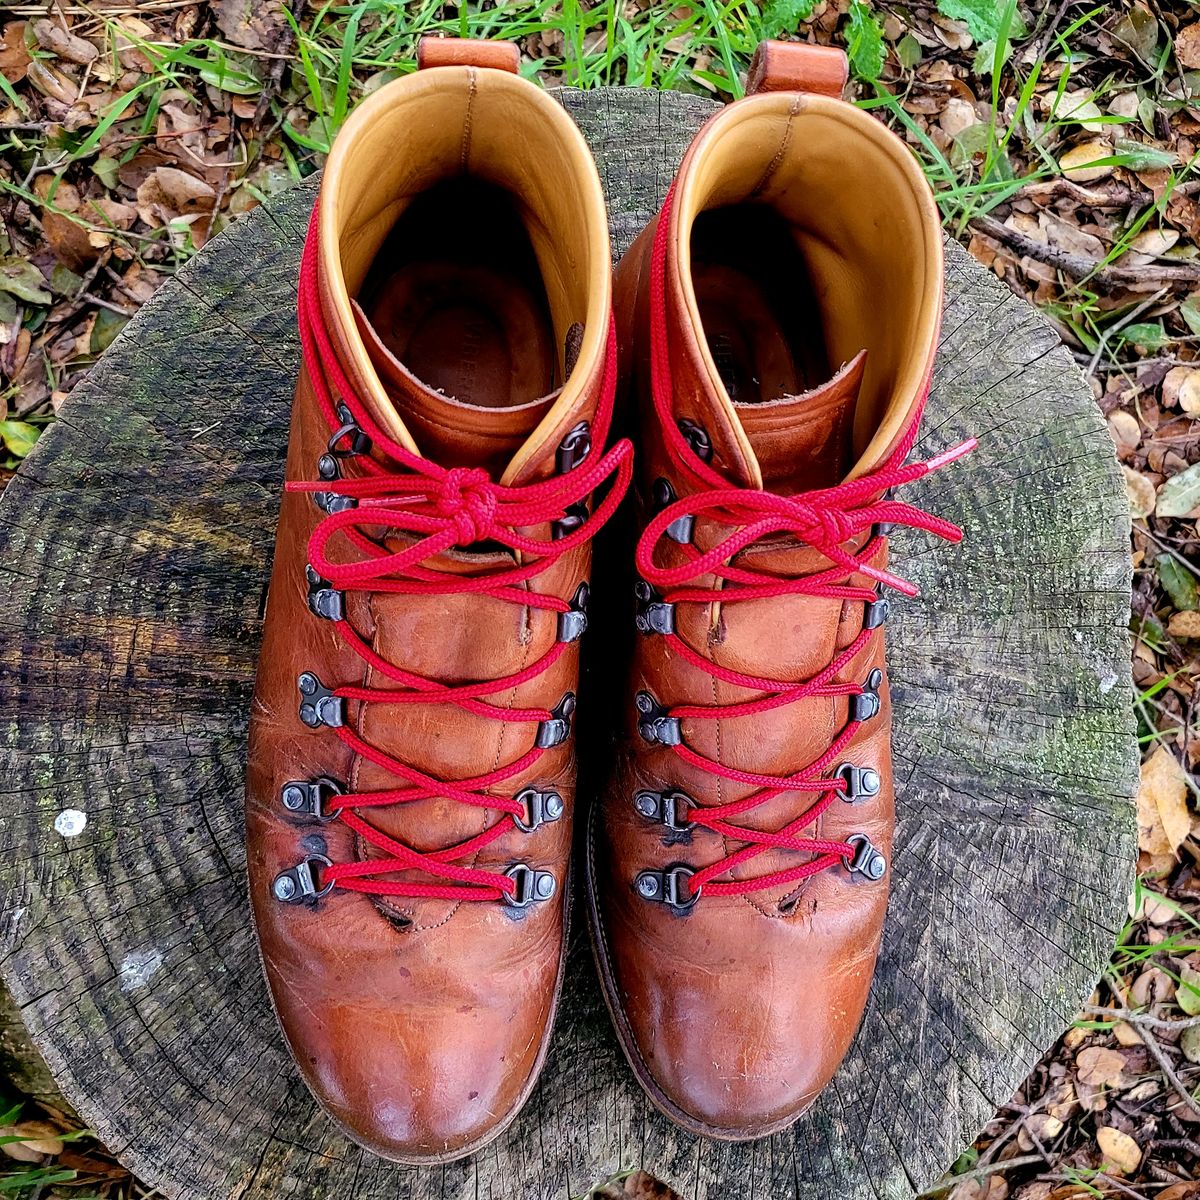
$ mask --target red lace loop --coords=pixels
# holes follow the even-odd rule
[[[591,455],[567,474],[520,486],[500,485],[480,468],[443,468],[394,442],[372,417],[343,368],[322,316],[318,276],[318,222],[314,209],[301,264],[298,314],[303,360],[318,403],[339,449],[356,433],[338,409],[342,405],[377,453],[353,455],[355,474],[334,480],[288,482],[286,491],[332,494],[355,502],[321,519],[309,541],[309,566],[328,586],[341,590],[417,595],[479,594],[527,607],[567,614],[572,607],[565,598],[528,586],[566,553],[592,538],[617,508],[632,479],[632,445],[624,439],[603,455]],[[513,762],[465,779],[442,780],[376,748],[345,722],[332,730],[354,754],[399,778],[404,786],[373,792],[336,795],[337,818],[384,856],[329,866],[322,874],[323,884],[380,895],[486,901],[514,895],[518,885],[508,874],[456,864],[517,827],[525,814],[520,801],[491,791],[532,768],[547,749],[535,745]],[[382,657],[342,615],[333,626],[358,657],[401,688],[336,687],[331,694],[346,704],[449,704],[486,718],[513,723],[549,722],[555,714],[546,709],[494,706],[484,698],[525,684],[552,666],[568,648],[559,640],[535,663],[501,678],[449,684],[401,668]],[[420,852],[368,824],[354,810],[409,803],[437,797],[503,814],[475,837],[436,851]],[[508,548],[512,565],[490,566],[468,575],[451,574],[427,565],[447,550],[468,548],[484,541]],[[592,425],[593,445],[603,445],[610,431],[616,382],[615,328],[610,320],[600,399]],[[562,518],[606,482],[609,486],[602,500],[584,521],[560,538],[536,538],[529,531]],[[414,870],[431,877],[430,883],[381,877]],[[331,558],[326,549],[337,538],[351,555]]]
[[[732,485],[715,467],[698,456],[675,422],[665,277],[673,188],[660,214],[651,263],[651,367],[653,400],[664,439],[690,490],[652,517],[639,539],[635,559],[640,575],[653,587],[664,590],[663,603],[731,604],[743,600],[799,595],[872,603],[878,591],[849,582],[857,574],[910,596],[918,593],[910,582],[871,563],[882,547],[882,536],[872,531],[856,552],[846,547],[863,533],[888,524],[923,530],[953,543],[962,539],[958,526],[885,494],[961,457],[977,445],[972,438],[925,462],[904,463],[916,439],[924,404],[923,397],[898,445],[876,472],[829,488],[786,496]],[[844,778],[829,775],[864,723],[851,717],[826,751],[802,769],[784,776],[735,769],[696,752],[684,740],[670,748],[682,762],[706,773],[758,789],[739,801],[689,809],[690,823],[710,829],[743,847],[691,875],[690,892],[738,895],[801,881],[854,856],[854,845],[803,835],[848,787]],[[875,630],[866,628],[825,667],[807,680],[787,681],[732,670],[711,661],[674,632],[664,634],[672,652],[719,681],[759,694],[742,702],[722,705],[667,705],[664,716],[686,720],[714,720],[754,715],[809,698],[863,695],[862,683],[839,682],[839,677],[866,647]],[[832,565],[803,576],[783,579],[734,562],[748,547],[779,534],[816,551]],[[673,567],[657,565],[654,554],[667,529],[682,517],[707,517],[709,525],[729,530],[709,549],[667,542],[687,560]],[[779,831],[751,830],[731,820],[788,791],[813,794],[817,800]],[[717,882],[718,878],[775,847],[810,855],[805,863],[755,878]],[[715,576],[718,587],[682,586],[705,576]]]

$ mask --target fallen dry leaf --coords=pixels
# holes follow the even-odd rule
[[[1176,35],[1174,46],[1177,60],[1181,66],[1190,69],[1200,67],[1200,23],[1195,23],[1180,29]]]
[[[62,60],[78,64],[89,64],[100,55],[97,47],[85,39],[76,36],[64,28],[56,21],[49,19],[41,19],[34,22],[33,29],[34,35],[40,46]]]
[[[972,103],[959,97],[952,97],[947,103],[939,118],[939,125],[946,134],[952,138],[979,122],[979,118]]]
[[[1127,493],[1133,514],[1138,517],[1147,517],[1153,513],[1158,498],[1154,484],[1139,472],[1127,465],[1122,466]]]
[[[1185,963],[1181,970],[1176,992],[1176,1003],[1183,1012],[1190,1016],[1200,1015],[1200,970],[1189,963]]]
[[[33,1163],[40,1162],[45,1155],[56,1155],[62,1152],[64,1145],[55,1126],[45,1121],[31,1120],[8,1126],[0,1126],[0,1137],[15,1137],[23,1140],[0,1145],[0,1151],[15,1161]]]
[[[123,204],[108,197],[102,197],[85,205],[83,214],[86,218],[103,227],[111,226],[117,230],[128,230],[139,217],[135,207]]]
[[[1193,1063],[1200,1062],[1200,1027],[1190,1026],[1184,1030],[1180,1037],[1179,1045],[1186,1059]]]
[[[1102,139],[1094,139],[1082,143],[1066,151],[1059,159],[1059,165],[1067,179],[1080,183],[1094,182],[1112,174],[1113,166],[1097,162],[1113,155],[1112,144]]]
[[[1118,409],[1111,413],[1108,418],[1109,430],[1118,449],[1133,450],[1139,445],[1141,438],[1140,425],[1136,417],[1126,411]]]
[[[0,74],[11,83],[17,83],[24,79],[31,59],[24,41],[25,21],[7,23],[0,34]]]
[[[94,245],[87,229],[70,218],[47,210],[43,215],[43,230],[50,245],[61,263],[79,273],[96,260],[99,255],[99,248]]]
[[[1141,1162],[1142,1152],[1136,1141],[1129,1135],[1111,1126],[1102,1126],[1097,1129],[1096,1139],[1105,1161],[1110,1167],[1123,1174],[1131,1174],[1136,1172]]]
[[[1174,613],[1169,620],[1167,630],[1170,636],[1185,640],[1193,640],[1200,639],[1200,612],[1193,610],[1185,610]]]
[[[1180,407],[1186,412],[1200,411],[1200,369],[1179,364],[1168,371],[1162,382],[1162,403],[1170,407]]]
[[[212,6],[218,27],[231,42],[248,49],[279,53],[288,43],[290,38],[283,0],[217,0]]]
[[[1189,1181],[1171,1185],[1157,1193],[1157,1200],[1200,1200],[1200,1182]]]
[[[971,1179],[965,1180],[955,1186],[950,1193],[950,1200],[1005,1200],[1009,1193],[1008,1183],[1001,1174],[995,1174],[979,1179]]]
[[[1128,1002],[1139,1008],[1147,1008],[1163,1000],[1174,997],[1174,983],[1170,976],[1157,967],[1149,967],[1142,971],[1129,989]]]
[[[1035,1148],[1035,1140],[1043,1145],[1058,1137],[1064,1128],[1064,1122],[1049,1114],[1035,1113],[1027,1117],[1019,1134],[1018,1139],[1023,1149],[1030,1150]]]
[[[78,88],[69,75],[48,65],[43,59],[32,59],[28,64],[26,72],[29,82],[42,94],[65,105],[72,105],[79,96]]]
[[[593,1196],[602,1197],[606,1200],[675,1200],[675,1193],[665,1184],[661,1182],[645,1171],[637,1170],[626,1177],[622,1186],[620,1180],[613,1181],[593,1190]]]
[[[1050,102],[1046,109],[1048,115],[1052,112],[1054,120],[1078,124],[1090,132],[1100,133],[1105,129],[1103,115],[1094,100],[1092,93],[1085,89],[1066,92]]]
[[[59,1155],[64,1147],[64,1143],[59,1135],[61,1131],[47,1120],[27,1120],[18,1123],[14,1128],[15,1133],[25,1139],[25,1145],[39,1153],[47,1155]]]
[[[1191,828],[1187,805],[1187,785],[1183,770],[1175,756],[1161,744],[1142,766],[1137,802],[1140,849],[1149,854],[1176,853]]]
[[[1141,256],[1147,261],[1160,257],[1177,244],[1180,234],[1175,230],[1153,229],[1144,231],[1131,240],[1127,254],[1126,262]]]
[[[1142,1046],[1143,1042],[1136,1029],[1125,1021],[1116,1021],[1113,1026],[1113,1035],[1119,1045],[1129,1048]]]
[[[1176,907],[1164,901],[1151,891],[1147,889],[1141,891],[1142,901],[1140,911],[1136,915],[1136,919],[1148,921],[1152,926],[1162,927],[1177,919],[1178,911]]]
[[[160,166],[155,168],[137,188],[138,212],[148,224],[155,224],[176,217],[211,211],[216,199],[215,189],[205,181],[176,167]]]
[[[204,180],[186,171],[172,167],[159,167],[154,174],[154,179],[169,205],[182,215],[194,212],[211,210],[215,196],[215,189]]]
[[[1117,1051],[1101,1046],[1094,1046],[1081,1050],[1076,1060],[1080,1080],[1093,1085],[1115,1087],[1119,1085],[1125,1064],[1124,1057]]]

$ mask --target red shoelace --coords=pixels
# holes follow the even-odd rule
[[[799,595],[872,603],[880,598],[877,589],[850,584],[851,576],[862,575],[911,597],[918,591],[910,582],[871,564],[883,546],[883,536],[872,532],[856,552],[845,544],[877,526],[900,525],[925,531],[954,543],[962,539],[959,527],[906,503],[884,498],[890,490],[921,478],[975,448],[972,438],[923,463],[904,463],[916,440],[924,397],[899,444],[877,472],[834,487],[786,496],[734,486],[698,455],[676,422],[673,403],[666,296],[666,264],[673,188],[660,215],[651,264],[651,364],[653,401],[668,448],[693,489],[657,513],[644,530],[635,553],[639,574],[661,594],[661,603],[732,604],[740,600]],[[687,887],[693,897],[701,893],[738,895],[800,881],[854,857],[855,844],[803,835],[848,788],[846,778],[830,774],[864,723],[851,717],[826,751],[805,767],[785,776],[736,769],[694,751],[682,738],[670,748],[685,764],[721,778],[758,789],[743,799],[713,806],[689,807],[687,819],[743,846],[690,876]],[[842,682],[839,678],[880,629],[866,628],[824,668],[803,681],[778,680],[729,669],[709,660],[672,631],[664,635],[674,654],[717,680],[761,695],[743,702],[720,705],[668,705],[659,715],[678,720],[717,720],[748,716],[814,697],[858,696],[866,691],[861,683]],[[755,542],[782,534],[821,553],[832,565],[815,573],[788,580],[733,564],[736,556]],[[707,552],[689,543],[678,547],[688,561],[673,567],[656,566],[655,549],[677,520],[703,516],[731,531]],[[734,823],[733,819],[786,792],[810,793],[816,801],[778,832],[759,831]],[[797,866],[748,879],[722,881],[718,878],[775,847],[810,856]],[[705,574],[717,577],[721,587],[685,587]]]
[[[324,586],[338,590],[418,595],[477,594],[559,614],[573,611],[566,598],[536,590],[531,583],[566,553],[591,539],[618,507],[632,475],[632,445],[624,439],[603,455],[592,451],[573,469],[538,483],[512,487],[495,483],[483,469],[444,469],[396,444],[372,419],[342,367],[324,323],[318,288],[317,218],[314,210],[301,265],[298,311],[303,360],[320,408],[335,438],[330,448],[365,434],[377,454],[355,453],[353,477],[285,484],[288,491],[331,494],[355,502],[319,521],[309,541],[309,564]],[[386,857],[328,865],[321,874],[322,891],[330,886],[381,895],[484,901],[514,896],[519,885],[511,875],[457,864],[514,829],[526,814],[523,803],[490,790],[531,769],[546,750],[535,744],[519,758],[482,775],[443,781],[377,749],[342,720],[332,731],[358,756],[403,780],[403,786],[372,792],[335,794],[337,818]],[[487,698],[530,681],[555,664],[570,644],[560,639],[539,659],[520,671],[498,678],[450,685],[406,670],[384,659],[340,613],[333,623],[339,635],[366,664],[401,687],[338,686],[329,693],[336,702],[385,705],[448,704],[497,721],[535,724],[556,720],[556,712],[540,707],[510,708],[491,703]],[[502,814],[480,835],[433,852],[419,852],[371,825],[355,811],[437,797]],[[444,552],[486,541],[509,548],[517,565],[459,576],[426,565]],[[600,401],[591,425],[592,446],[602,448],[609,433],[616,382],[615,330],[610,322]],[[612,481],[596,510],[558,539],[546,540],[518,532],[562,518],[608,479]],[[354,552],[349,561],[331,557],[326,550],[335,538]],[[389,880],[380,877],[413,870],[431,877],[431,882]],[[405,543],[397,550],[381,544],[388,534],[399,534]],[[348,424],[338,405],[344,405],[354,423]]]

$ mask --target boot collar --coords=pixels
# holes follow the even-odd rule
[[[943,293],[942,241],[936,207],[918,164],[901,142],[872,117],[829,95],[765,91],[729,106],[707,123],[690,146],[660,214],[651,264],[652,358],[655,404],[667,441],[687,472],[705,487],[731,483],[754,489],[763,488],[763,473],[738,412],[726,390],[705,336],[691,277],[690,239],[694,220],[704,210],[749,201],[774,205],[797,227],[823,305],[830,362],[851,365],[866,351],[848,480],[868,475],[889,460],[915,429],[932,372]],[[708,433],[712,446],[711,464],[700,463],[676,425],[680,420],[696,422]]]
[[[439,397],[391,357],[367,328],[354,300],[377,249],[409,199],[439,180],[467,170],[508,188],[533,215],[529,228],[544,271],[557,342],[565,358],[569,332],[581,327],[573,363],[560,362],[565,380],[558,392],[533,403],[541,409],[530,433],[528,406],[514,414],[513,427],[496,426],[503,464],[499,482],[514,487],[554,473],[558,447],[580,421],[593,420],[605,365],[611,306],[611,265],[603,196],[596,169],[581,134],[563,108],[537,88],[505,69],[467,65],[437,66],[386,85],[357,108],[338,135],[326,166],[310,236],[316,238],[316,283],[319,315],[367,428],[377,445],[395,448],[417,459],[423,456],[419,421],[406,422],[401,411],[409,407],[434,423],[452,405],[455,420],[472,427],[474,410]],[[603,445],[609,428],[590,430],[594,445]]]

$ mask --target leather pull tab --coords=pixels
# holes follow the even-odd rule
[[[844,50],[834,47],[768,40],[760,43],[750,64],[746,89],[747,94],[774,91],[788,91],[812,93],[840,99],[848,79],[848,60]]]
[[[518,46],[514,42],[427,36],[421,38],[418,43],[417,60],[418,69],[423,69],[450,66],[468,66],[501,70],[515,74],[519,72],[520,54]]]

